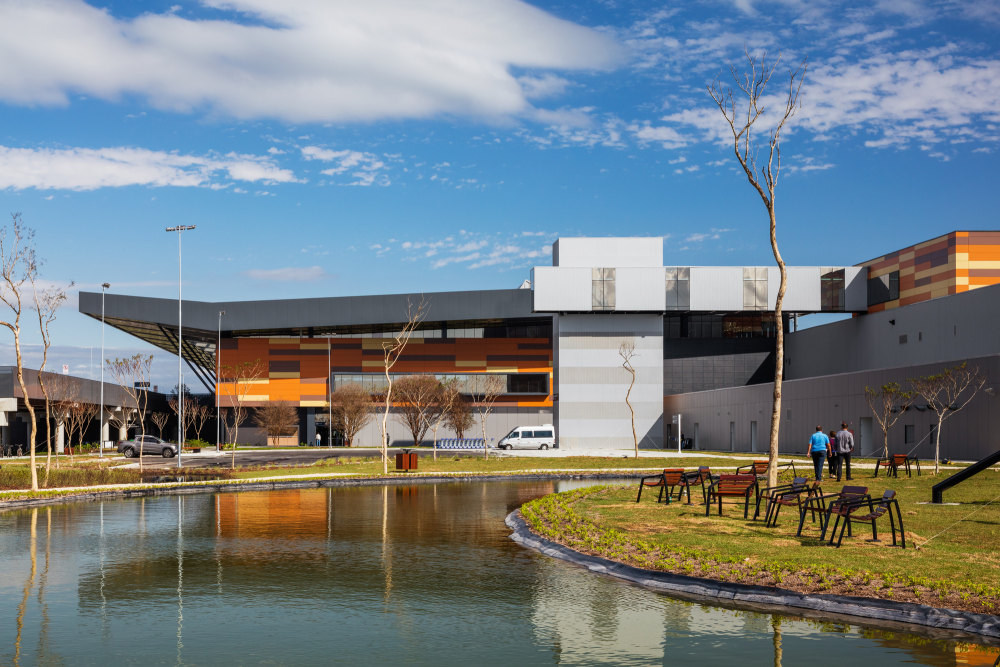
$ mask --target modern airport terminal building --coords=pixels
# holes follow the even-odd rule
[[[927,375],[966,362],[987,377],[986,388],[942,428],[942,456],[975,460],[998,447],[986,439],[1000,429],[1000,398],[992,391],[1000,372],[1000,231],[957,231],[851,266],[790,266],[781,322],[774,315],[780,273],[775,266],[672,266],[665,263],[661,238],[562,238],[554,243],[552,265],[533,268],[530,282],[517,289],[226,302],[183,301],[182,349],[178,350],[177,300],[110,294],[92,293],[80,293],[79,311],[183,358],[190,372],[225,406],[233,388],[217,380],[219,367],[257,360],[267,369],[245,397],[251,407],[282,400],[299,407],[299,441],[311,442],[317,432],[329,443],[329,398],[339,385],[354,383],[377,388],[384,374],[382,340],[405,326],[409,304],[425,300],[427,312],[392,372],[396,375],[429,374],[456,381],[475,400],[476,379],[488,374],[503,376],[506,388],[490,418],[486,435],[496,439],[519,425],[554,424],[559,447],[567,451],[632,448],[631,413],[624,399],[631,380],[619,352],[623,342],[634,345],[635,382],[630,398],[641,448],[675,448],[680,431],[696,450],[766,451],[770,424],[777,327],[785,332],[781,451],[800,454],[817,423],[830,430],[848,421],[858,437],[860,454],[872,454],[882,438],[865,398],[865,388]],[[889,434],[891,448],[929,456],[936,415],[918,398]],[[800,329],[799,317],[820,313],[843,315],[830,323]],[[390,436],[395,444],[406,444],[410,432],[390,418]],[[362,445],[379,442],[374,422],[357,439]]]

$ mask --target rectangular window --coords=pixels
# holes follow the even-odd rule
[[[666,310],[690,310],[690,267],[666,267],[665,272]]]
[[[524,373],[520,374],[508,374],[508,393],[515,394],[539,394],[544,395],[548,393],[548,373]]]
[[[905,424],[904,427],[904,444],[910,445],[915,443],[915,425],[911,424]]]
[[[768,272],[766,267],[743,267],[743,305],[745,310],[767,310],[768,288]]]
[[[549,438],[553,437],[553,431],[549,430],[544,430],[540,431],[535,431],[535,438]]]
[[[615,309],[615,268],[592,268],[592,310],[599,311],[610,311]]]
[[[845,269],[828,270],[821,274],[821,307],[823,311],[843,311],[845,307]]]
[[[899,297],[899,270],[879,276],[871,278],[867,281],[868,293],[868,306],[875,305],[898,299]]]

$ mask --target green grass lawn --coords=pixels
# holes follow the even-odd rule
[[[956,505],[930,505],[931,487],[952,472],[908,478],[873,478],[870,470],[856,474],[852,484],[867,486],[876,498],[888,487],[897,491],[906,530],[907,549],[892,548],[885,517],[879,524],[881,543],[869,542],[871,525],[857,524],[853,538],[845,537],[841,549],[820,544],[818,527],[807,519],[802,537],[795,536],[799,516],[794,508],[784,508],[776,528],[743,519],[741,506],[723,504],[723,516],[705,514],[699,489],[694,495],[695,505],[655,503],[655,492],[635,503],[637,484],[581,490],[533,501],[525,506],[524,515],[541,534],[578,549],[642,567],[812,592],[820,591],[899,599],[997,613],[1000,601],[1000,471],[993,468],[945,492],[945,501]],[[828,481],[825,488],[838,491],[840,484]]]

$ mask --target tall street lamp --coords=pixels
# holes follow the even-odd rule
[[[193,225],[179,225],[166,228],[166,232],[177,232],[178,244],[178,428],[179,438],[177,456],[177,467],[182,467],[182,458],[181,454],[184,444],[184,432],[183,409],[184,403],[182,359],[182,285],[181,238],[183,231],[193,230],[197,227]]]
[[[222,318],[227,312],[223,310],[219,310],[218,335],[215,357],[216,361],[216,394],[215,398],[217,406],[217,432],[216,443],[217,451],[221,451],[221,436],[221,412],[219,396],[219,384],[221,373],[221,324]]]
[[[104,357],[105,315],[105,291],[111,287],[109,283],[105,282],[101,284],[102,292],[102,310],[101,321],[102,325],[101,330],[102,337],[101,354],[101,359],[100,363],[101,367],[100,400],[100,421],[99,438],[98,455],[103,456],[104,440],[104,420],[105,416],[104,395],[104,368],[105,364]]]

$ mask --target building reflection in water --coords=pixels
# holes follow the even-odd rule
[[[311,662],[335,644],[341,657],[464,664],[478,651],[524,664],[657,663],[713,657],[759,664],[799,664],[825,649],[838,658],[945,665],[993,663],[998,650],[707,606],[674,600],[537,554],[512,543],[502,519],[524,501],[564,488],[562,484],[546,483],[451,484],[320,489],[172,497],[51,508],[0,515],[0,548],[9,565],[1,581],[0,614],[16,620],[5,630],[0,624],[0,664],[60,663],[59,655],[73,655],[72,663],[97,664],[124,645],[154,655],[160,663],[268,661],[277,645],[285,662]]]

